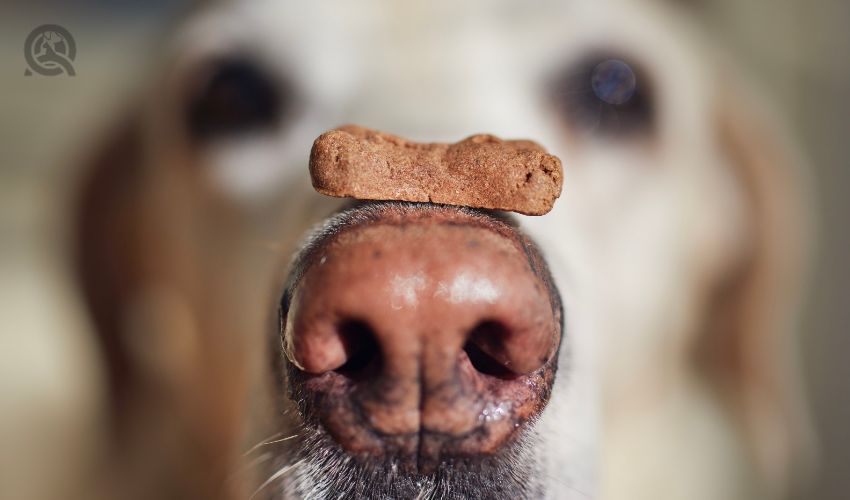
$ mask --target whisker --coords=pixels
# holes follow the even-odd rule
[[[283,434],[283,432],[279,431],[261,439],[258,443],[253,446],[247,451],[243,454],[243,456],[247,455],[253,451],[263,443],[268,441],[269,440],[274,439]]]
[[[282,438],[268,441],[264,441],[259,443],[255,445],[247,451],[243,453],[243,457],[246,457],[260,448],[269,445],[287,441],[299,436],[299,434],[298,433]],[[277,433],[277,434],[270,436],[269,439],[279,436],[282,433]]]
[[[301,464],[301,461],[284,466],[273,474],[257,488],[248,500],[252,500],[266,487],[274,481],[278,479],[290,471],[297,466]]]

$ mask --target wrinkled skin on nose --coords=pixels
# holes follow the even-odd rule
[[[283,318],[283,349],[290,364],[290,392],[307,420],[318,421],[347,452],[360,456],[393,456],[414,464],[421,472],[449,457],[466,457],[493,454],[544,408],[553,382],[561,333],[560,305],[542,259],[527,238],[506,222],[478,212],[426,205],[388,205],[372,213],[372,220],[344,226],[312,247],[289,291]]]

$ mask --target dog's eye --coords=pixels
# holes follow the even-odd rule
[[[646,133],[652,131],[655,120],[652,91],[650,83],[638,66],[620,58],[595,56],[583,59],[578,64],[570,65],[554,78],[550,91],[553,102],[560,116],[570,128],[608,137],[616,137],[638,133]]]
[[[198,140],[237,135],[271,129],[279,124],[282,116],[288,113],[292,100],[292,86],[287,82],[274,78],[252,62],[240,59],[219,62],[211,66],[208,74],[200,79],[198,87],[190,95],[186,112],[187,127],[191,137]]]

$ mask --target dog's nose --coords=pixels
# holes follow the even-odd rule
[[[525,421],[545,405],[546,387],[554,372],[553,360],[560,338],[560,312],[544,265],[526,238],[506,224],[457,210],[445,209],[390,214],[371,223],[344,229],[314,251],[293,291],[287,312],[284,336],[286,353],[302,386],[299,392],[303,401],[343,447],[358,453],[415,452],[430,456],[493,453]]]

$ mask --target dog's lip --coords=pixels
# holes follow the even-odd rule
[[[520,391],[529,395],[522,404],[516,404],[516,397],[504,396],[477,402],[477,424],[459,435],[424,426],[404,432],[385,432],[373,425],[365,411],[345,394],[360,389],[358,383],[336,372],[329,372],[319,375],[308,374],[289,364],[291,390],[300,394],[299,400],[308,403],[306,409],[303,404],[300,411],[307,425],[321,427],[346,454],[364,462],[393,459],[408,473],[429,474],[448,460],[482,460],[493,456],[520,437],[533,423],[548,400],[548,394],[554,374],[555,357],[546,366],[532,374],[520,376],[510,382],[508,391]],[[476,373],[483,383],[495,382],[491,376]]]

